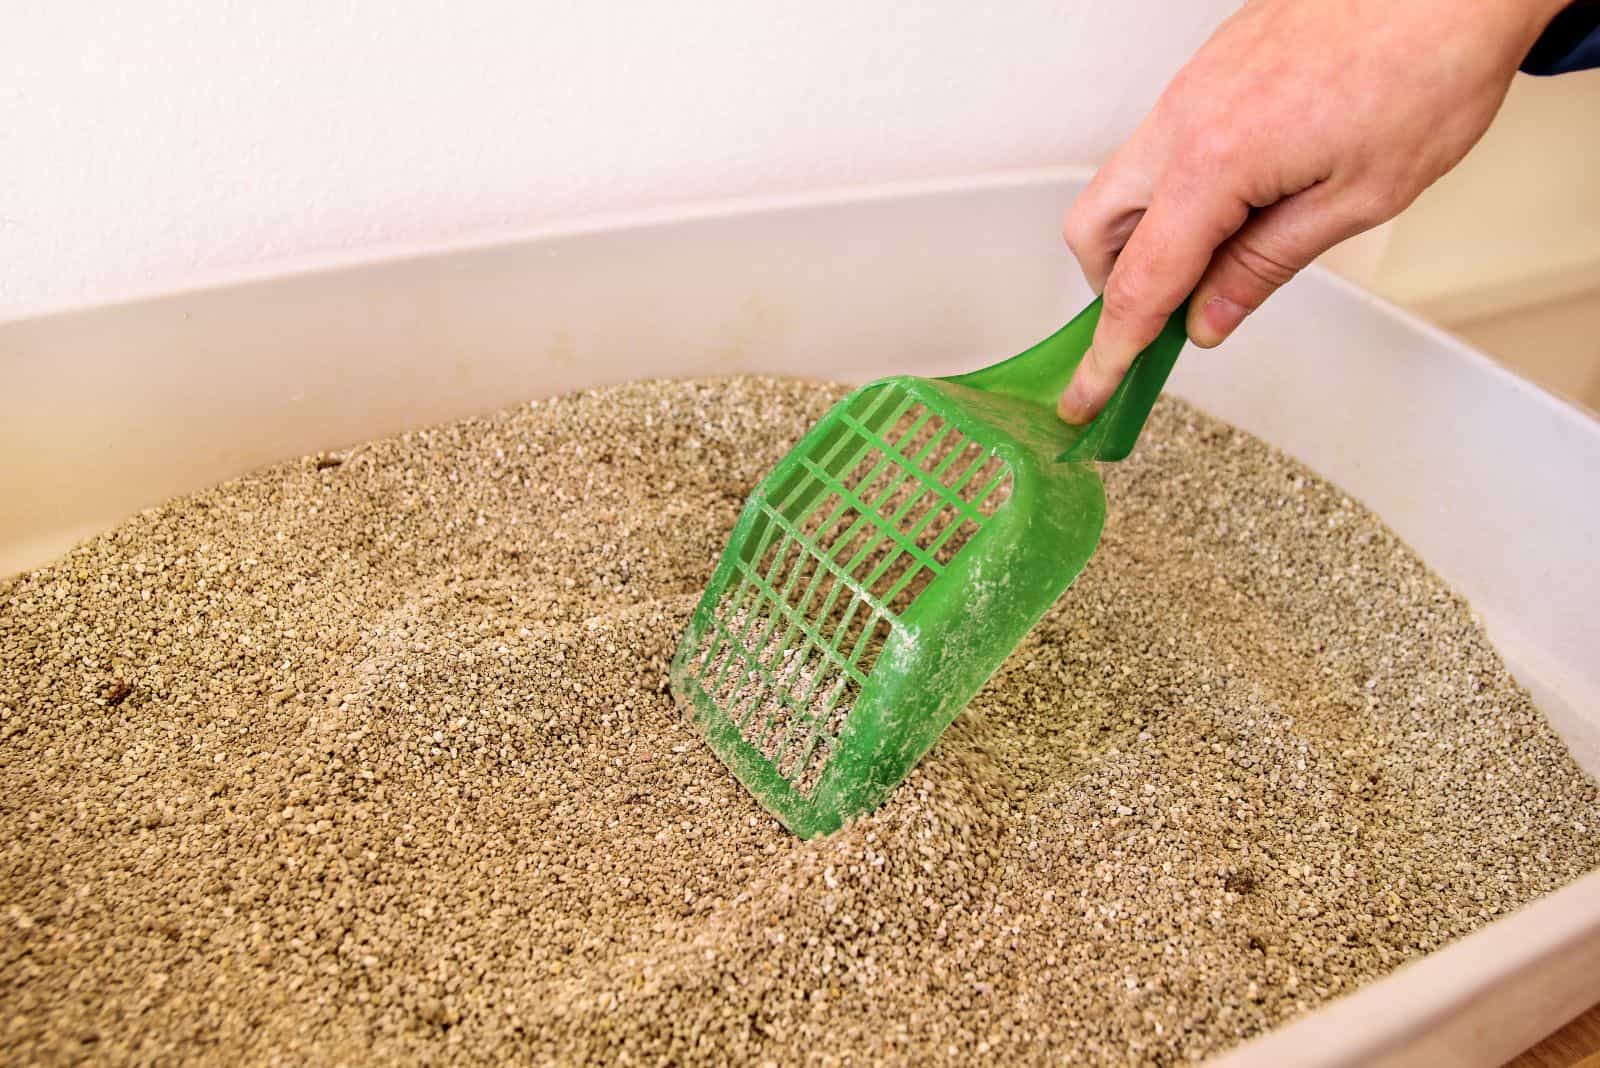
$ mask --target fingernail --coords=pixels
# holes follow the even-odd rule
[[[1245,307],[1225,297],[1215,296],[1205,302],[1199,320],[1206,336],[1194,339],[1202,344],[1215,345],[1228,337],[1242,322],[1249,312]]]
[[[1077,374],[1071,381],[1058,400],[1058,415],[1064,421],[1072,425],[1084,425],[1094,417],[1093,400],[1083,375]]]

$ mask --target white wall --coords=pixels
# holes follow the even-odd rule
[[[1419,199],[1396,225],[1381,264],[1368,281],[1383,294],[1453,324],[1467,322],[1533,301],[1568,297],[1600,287],[1600,70],[1551,78],[1518,77],[1491,129],[1467,158]]]
[[[1167,79],[1234,4],[1234,0],[1010,0],[1006,3],[734,0],[402,0],[329,3],[312,0],[12,0],[0,6],[0,319],[289,267],[311,259],[502,231],[559,218],[687,200],[1102,159],[1136,123]],[[1329,262],[1377,291],[1450,323],[1600,283],[1600,72],[1549,80],[1520,79],[1496,127],[1466,163],[1392,226],[1340,250]]]
[[[1234,4],[1228,0],[1130,0],[1118,3],[1024,0],[982,6],[969,0],[756,2],[673,0],[492,0],[328,3],[311,0],[106,0],[9,0],[0,14],[0,318],[179,286],[322,254],[398,242],[424,242],[567,216],[688,199],[1100,159],[1133,126],[1164,82]]]

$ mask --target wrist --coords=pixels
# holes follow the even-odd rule
[[[1493,66],[1509,76],[1516,72],[1554,19],[1573,0],[1481,0],[1463,3],[1458,0],[1425,0],[1420,6],[1435,20],[1446,19],[1448,24],[1434,38],[1441,50],[1459,52],[1458,58],[1464,61],[1493,57]]]
[[[1508,32],[1511,36],[1520,56],[1526,54],[1558,14],[1570,4],[1572,0],[1497,0],[1497,4],[1504,12],[1508,20]]]

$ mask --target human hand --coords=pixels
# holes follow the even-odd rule
[[[1484,133],[1498,109],[1520,62],[1564,0],[1254,0],[1228,19],[1175,77],[1131,138],[1101,168],[1067,214],[1063,233],[1091,285],[1105,297],[1093,343],[1059,402],[1061,418],[1080,425],[1098,413],[1133,360],[1192,292],[1186,323],[1191,340],[1201,348],[1218,345],[1275,290],[1332,245],[1392,218],[1459,161]]]

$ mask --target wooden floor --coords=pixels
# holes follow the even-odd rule
[[[1556,1033],[1510,1062],[1505,1068],[1600,1068],[1600,1005],[1597,1005]]]

